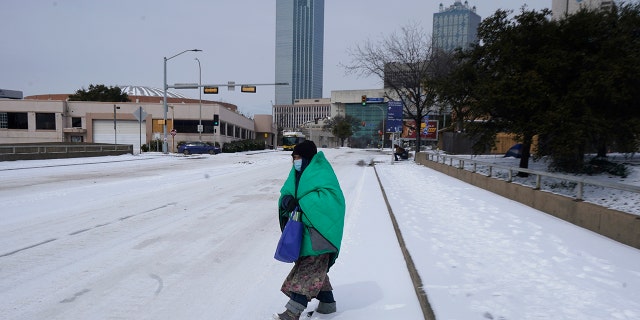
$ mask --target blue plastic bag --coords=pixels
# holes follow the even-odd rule
[[[296,208],[291,213],[288,221],[285,226],[278,243],[274,257],[275,259],[284,262],[291,263],[298,260],[300,253],[304,226],[300,219],[300,214]]]

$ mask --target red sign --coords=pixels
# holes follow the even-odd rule
[[[438,120],[429,120],[427,124],[422,122],[422,127],[419,131],[421,132],[421,139],[432,140],[438,140],[438,131],[437,133],[438,125]],[[404,122],[403,131],[401,137],[407,139],[415,139],[416,135],[415,120],[405,120]]]
[[[172,129],[170,132],[171,135],[174,136],[177,134],[177,130],[176,129]]]

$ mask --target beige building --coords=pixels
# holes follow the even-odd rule
[[[165,115],[162,97],[129,96],[134,102],[119,103],[105,102],[67,101],[59,96],[36,96],[23,99],[0,99],[0,144],[34,143],[43,142],[84,142],[134,145],[134,152],[139,152],[141,144],[152,145],[151,140],[164,141],[164,119]],[[276,131],[273,127],[270,115],[257,115],[255,121],[238,113],[235,105],[212,101],[173,97],[168,99],[167,126],[167,141],[170,151],[177,151],[177,144],[182,141],[204,141],[223,145],[231,141],[260,138],[267,146],[274,145]],[[213,126],[214,114],[219,116],[219,126]],[[198,124],[203,125],[203,131],[198,133]]]
[[[275,121],[275,125],[281,130],[295,130],[305,123],[330,116],[331,114],[331,100],[327,98],[321,99],[305,99],[295,100],[293,105],[274,105],[272,113]]]

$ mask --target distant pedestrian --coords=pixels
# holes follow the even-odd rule
[[[297,144],[292,152],[293,166],[286,181],[281,189],[281,195],[279,201],[279,219],[282,230],[287,221],[288,214],[297,207],[302,212],[301,219],[305,226],[300,256],[282,285],[281,291],[290,298],[283,313],[274,315],[274,319],[287,320],[298,320],[310,300],[316,297],[320,302],[315,312],[326,314],[336,312],[336,303],[334,299],[331,283],[327,274],[335,262],[339,254],[344,225],[345,201],[341,188],[331,165],[325,157],[323,152],[318,152],[315,145],[312,141],[308,140]]]
[[[408,158],[408,156],[406,156],[406,150],[397,144],[395,144],[394,147],[394,155],[395,161],[399,161],[398,156],[399,156],[402,158]]]

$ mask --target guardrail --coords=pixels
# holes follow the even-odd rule
[[[507,172],[504,180],[510,182],[514,182],[514,173],[522,172],[535,175],[535,184],[531,187],[537,190],[542,190],[542,178],[551,178],[576,184],[576,193],[573,195],[576,200],[583,200],[585,185],[590,185],[636,193],[640,194],[640,186],[631,185],[613,182],[609,182],[554,173],[497,164],[489,162],[464,158],[459,156],[431,153],[427,152],[426,155],[427,160],[439,163],[446,164],[462,169],[468,170],[474,173],[478,173],[480,165],[484,170],[487,177],[501,178],[496,174],[495,169],[500,169]]]
[[[69,143],[54,143],[50,144],[28,144],[0,145],[0,161],[13,160],[23,160],[46,159],[62,158],[85,157],[111,155],[117,155],[133,153],[133,145],[115,144],[99,144]]]

